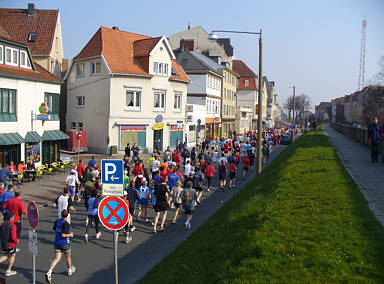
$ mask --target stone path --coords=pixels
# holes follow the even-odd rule
[[[328,123],[324,128],[325,132],[329,135],[331,143],[335,149],[341,161],[350,175],[359,187],[361,191],[368,203],[369,207],[373,212],[377,220],[384,226],[384,163],[380,162],[378,163],[372,163],[370,159],[370,152],[369,148],[356,142],[331,128],[331,127]],[[381,157],[378,158],[381,161]]]

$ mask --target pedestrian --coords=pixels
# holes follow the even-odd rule
[[[100,201],[99,198],[99,194],[97,189],[93,188],[91,194],[91,196],[88,200],[88,221],[86,224],[86,228],[84,238],[84,242],[88,244],[88,236],[89,230],[92,225],[93,222],[95,226],[96,235],[96,239],[100,239],[101,235],[99,228],[99,227],[98,206]]]
[[[139,211],[137,217],[138,221],[142,213],[143,210],[144,212],[144,221],[146,222],[150,221],[148,219],[147,213],[148,215],[148,203],[150,194],[149,189],[149,188],[147,185],[147,181],[145,180],[143,184],[143,185],[140,186],[139,191],[140,200],[138,201],[139,207]]]
[[[72,265],[71,254],[71,247],[70,243],[69,238],[73,238],[74,236],[73,232],[71,232],[70,224],[68,221],[69,213],[67,209],[63,209],[61,213],[61,218],[57,219],[54,224],[53,229],[55,231],[54,248],[55,254],[55,258],[52,262],[48,271],[45,275],[47,283],[51,283],[53,270],[57,264],[60,260],[63,252],[66,258],[66,262],[68,269],[68,276],[70,276],[76,271],[76,267]]]
[[[220,183],[221,190],[223,191],[225,190],[227,174],[227,168],[224,160],[222,160],[221,163],[218,168]]]
[[[244,180],[246,175],[247,175],[249,169],[250,163],[249,157],[247,156],[246,155],[243,159],[242,164],[243,162],[243,180]]]
[[[128,158],[129,161],[131,154],[131,152],[130,143],[127,143],[127,146],[125,148],[125,154]]]
[[[17,228],[17,236],[19,240],[20,238],[22,226],[21,219],[22,215],[26,215],[26,211],[24,202],[21,199],[21,191],[17,188],[14,193],[15,197],[11,198],[5,203],[4,208],[5,209],[9,212],[14,214],[14,221],[13,221]]]
[[[7,201],[12,198],[14,197],[14,185],[10,184],[9,186],[8,184],[8,190],[5,191],[0,197],[0,208],[2,213],[4,214],[8,212],[9,211],[5,208],[4,207]]]
[[[76,183],[78,185],[80,184],[79,180],[76,175],[76,173],[77,173],[75,169],[72,169],[70,173],[70,175],[68,175],[65,182],[68,187],[69,188],[72,201],[73,202],[74,200],[76,187]]]
[[[182,199],[183,203],[183,207],[185,211],[186,217],[186,221],[184,224],[186,230],[190,229],[191,227],[191,222],[192,216],[195,210],[195,204],[198,197],[196,191],[191,187],[193,186],[192,182],[188,182],[186,188],[181,192],[180,197]]]
[[[208,187],[207,188],[208,193],[210,190],[211,181],[213,177],[215,172],[215,168],[213,167],[211,162],[210,161],[208,165],[205,169],[205,174],[207,178]]]
[[[171,224],[175,224],[176,222],[177,217],[179,213],[180,208],[182,204],[182,199],[181,201],[180,195],[183,190],[183,189],[181,186],[181,182],[179,179],[176,183],[176,185],[171,191],[172,201],[176,209],[175,212],[173,220]]]
[[[163,212],[162,221],[160,227],[160,232],[164,231],[164,226],[167,214],[168,206],[169,206],[168,202],[169,198],[169,191],[167,183],[167,179],[166,177],[162,177],[161,179],[161,183],[156,186],[155,188],[154,195],[156,198],[156,203],[154,208],[155,210],[155,218],[154,222],[153,233],[156,234],[157,232],[157,225],[161,212]]]
[[[3,190],[7,191],[9,182],[9,180],[12,180],[13,178],[13,176],[9,170],[8,167],[4,167],[0,169],[0,182],[4,183],[5,187],[5,189]]]
[[[187,159],[186,164],[184,167],[184,176],[187,177],[188,177],[191,171],[191,167],[190,160],[188,160]]]
[[[129,204],[129,210],[130,216],[132,216],[133,217],[134,215],[135,206],[136,202],[140,200],[140,196],[138,192],[135,187],[135,183],[133,180],[130,184],[129,188],[127,190],[126,199],[128,200]],[[131,232],[135,231],[136,227],[134,226],[133,225],[133,218],[130,218],[129,217],[128,226],[130,232]],[[129,243],[129,240],[126,240],[127,243]]]
[[[96,164],[95,158],[93,155],[90,161],[89,159],[88,166],[88,167],[95,168]]]
[[[64,209],[67,210],[68,214],[66,218],[66,219],[69,224],[71,219],[70,216],[70,212],[75,212],[75,208],[73,206],[73,202],[69,195],[69,188],[67,187],[66,186],[63,190],[63,194],[58,197],[53,204],[53,207],[57,207],[58,211],[58,218],[60,219],[62,215],[62,212]]]
[[[84,178],[83,176],[85,172],[85,164],[84,166],[83,161],[84,160],[80,159],[78,164],[76,168],[77,174],[77,176],[82,186],[83,184],[84,186]]]
[[[202,186],[204,179],[204,175],[200,167],[196,167],[196,170],[194,175],[194,179],[193,181],[194,187],[198,195],[198,197],[196,201],[199,205],[200,204],[200,200],[203,192],[203,188]]]
[[[381,143],[383,138],[382,135],[382,127],[378,122],[378,118],[379,117],[375,116],[372,119],[372,123],[368,128],[368,133],[369,141],[370,145],[371,159],[373,163],[378,162],[379,147]]]
[[[8,267],[5,273],[5,276],[12,276],[18,273],[16,271],[12,270],[18,250],[17,245],[19,241],[17,237],[17,228],[14,222],[14,214],[10,212],[4,215],[4,221],[0,227],[0,233],[1,247],[3,251],[4,255],[0,257],[0,264],[8,259],[9,259]]]
[[[234,161],[229,164],[229,173],[230,185],[229,187],[230,189],[235,187],[235,182],[237,167],[235,163],[235,161]]]

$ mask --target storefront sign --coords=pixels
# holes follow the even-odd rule
[[[183,130],[183,126],[181,125],[171,125],[171,131],[182,131]]]
[[[156,124],[153,125],[153,129],[155,130],[159,130],[163,129],[166,125],[163,121],[163,116],[162,114],[158,114],[155,119]]]
[[[205,121],[206,124],[220,123],[221,122],[220,117],[215,117],[217,118],[206,118]]]
[[[146,129],[146,125],[121,125],[120,127],[121,131],[145,131]]]

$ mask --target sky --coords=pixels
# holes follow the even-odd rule
[[[263,31],[263,73],[270,81],[274,81],[279,103],[283,105],[292,92],[291,86],[296,86],[296,95],[305,94],[311,98],[313,105],[352,93],[357,90],[359,70],[362,21],[365,16],[367,23],[367,35],[366,46],[367,52],[366,67],[367,79],[371,78],[379,71],[378,60],[384,53],[384,0],[271,0],[267,1],[255,0],[234,1],[220,0],[201,1],[148,0],[144,1],[114,0],[107,1],[73,0],[60,1],[54,0],[34,0],[36,9],[58,9],[60,13],[65,58],[71,59],[78,54],[100,26],[110,27],[118,25],[121,30],[153,36],[169,35],[185,30],[189,21],[192,27],[200,25],[207,31],[218,30]],[[236,59],[241,59],[258,74],[258,35],[217,34],[221,37],[230,37]],[[26,8],[30,1],[18,0],[0,0],[0,7],[15,8]]]

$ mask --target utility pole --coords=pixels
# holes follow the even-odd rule
[[[262,108],[263,86],[262,65],[262,31],[260,28],[259,47],[259,86],[258,107],[258,120],[257,147],[257,175],[260,175],[262,170],[262,139],[262,133],[263,129],[262,124]]]
[[[293,86],[293,124],[295,124],[295,113],[296,109],[295,102],[295,86]],[[295,129],[293,129],[292,141],[296,140],[295,139]]]

